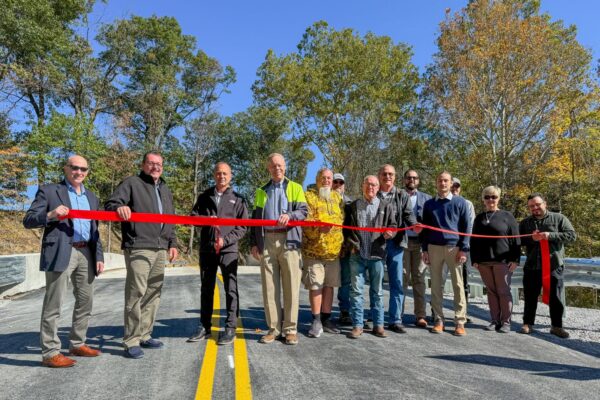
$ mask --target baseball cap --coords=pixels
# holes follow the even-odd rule
[[[340,173],[335,173],[333,176],[333,180],[341,180],[345,182],[344,176]]]
[[[458,178],[454,177],[453,179],[452,177],[452,181],[453,185],[456,185],[461,186],[461,182]]]

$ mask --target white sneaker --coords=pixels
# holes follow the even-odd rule
[[[323,327],[321,321],[318,319],[314,319],[312,323],[312,325],[309,331],[308,332],[308,336],[314,338],[316,338],[320,337],[323,332]]]

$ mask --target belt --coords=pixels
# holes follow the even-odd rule
[[[77,248],[83,248],[88,246],[88,242],[84,241],[80,241],[78,242],[74,242],[72,243],[72,247]]]
[[[277,229],[265,229],[265,232],[268,233],[285,233],[287,232],[287,228],[279,228]]]

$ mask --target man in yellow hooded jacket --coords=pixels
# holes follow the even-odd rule
[[[306,289],[309,290],[309,297],[313,319],[309,333],[309,337],[318,338],[323,331],[329,333],[340,333],[335,324],[330,318],[331,314],[334,288],[340,286],[341,276],[339,256],[343,241],[343,235],[341,227],[305,227],[303,231],[303,272],[302,279]],[[333,172],[327,168],[322,168],[317,172],[316,183],[316,188],[310,189],[306,192],[306,199],[308,207],[308,214],[307,221],[319,221],[342,225],[344,218],[344,202],[341,194],[332,189],[333,181]]]

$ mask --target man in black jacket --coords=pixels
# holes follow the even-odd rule
[[[363,309],[364,303],[363,290],[366,270],[369,274],[369,284],[370,304],[373,322],[373,333],[377,336],[383,338],[387,336],[384,330],[383,282],[384,266],[383,261],[386,255],[386,241],[394,236],[393,230],[387,230],[382,233],[359,230],[344,229],[345,247],[351,253],[349,262],[351,275],[351,284],[350,299],[353,330],[348,334],[349,338],[356,339],[362,335],[364,323],[363,318]],[[378,198],[379,182],[376,176],[370,175],[363,180],[363,198],[357,200],[347,206],[344,225],[368,228],[393,228],[397,227],[394,213],[390,204]]]
[[[211,317],[213,313],[213,300],[217,271],[220,266],[225,287],[227,315],[224,332],[219,334],[218,345],[233,343],[239,312],[239,303],[237,281],[238,253],[238,242],[244,235],[247,227],[241,226],[203,226],[200,231],[201,308],[200,325],[198,330],[189,338],[187,342],[195,342],[211,336]],[[216,218],[230,218],[245,219],[249,216],[244,198],[233,190],[230,186],[232,175],[230,166],[224,162],[220,162],[215,165],[214,172],[215,185],[199,195],[191,214],[197,216],[206,216]]]
[[[173,197],[165,182],[161,177],[163,170],[163,159],[159,152],[152,151],[144,155],[139,175],[130,177],[121,182],[104,206],[107,211],[116,211],[125,222],[121,222],[122,238],[122,248],[124,252],[127,271],[125,287],[125,314],[123,343],[125,348],[125,356],[132,358],[141,358],[144,354],[140,347],[151,348],[159,348],[163,346],[162,342],[151,337],[158,307],[164,278],[164,269],[168,261],[176,260],[178,253],[174,224],[134,223],[129,221],[132,212],[167,214],[174,214]]]

